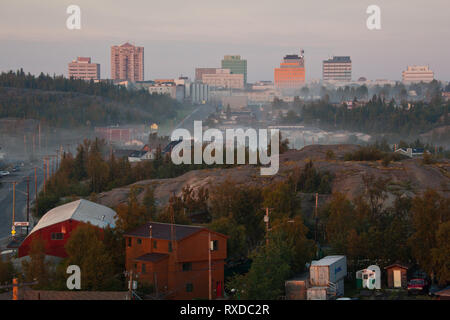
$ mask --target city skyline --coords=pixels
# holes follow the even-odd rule
[[[65,11],[70,2],[65,1],[55,4],[50,1],[44,1],[39,4],[23,0],[21,4],[0,4],[0,38],[2,42],[0,70],[4,71],[22,68],[31,73],[67,74],[67,62],[78,56],[88,56],[103,66],[101,78],[110,78],[109,48],[113,45],[126,42],[145,47],[145,79],[185,76],[194,77],[195,67],[220,67],[220,62],[224,55],[240,55],[248,61],[248,81],[273,80],[273,70],[279,63],[280,57],[289,54],[299,54],[301,48],[305,49],[306,80],[321,79],[322,61],[333,56],[348,55],[352,57],[354,81],[359,78],[401,80],[401,72],[409,65],[428,65],[435,73],[436,80],[450,80],[450,66],[445,59],[450,53],[449,46],[442,42],[450,28],[450,22],[446,19],[445,1],[435,1],[425,6],[416,1],[400,1],[396,3],[377,1],[382,11],[382,30],[369,31],[364,24],[368,16],[365,11],[370,2],[366,1],[350,1],[352,5],[343,7],[330,1],[324,1],[318,4],[284,1],[274,8],[271,2],[262,1],[255,7],[252,2],[240,4],[240,11],[232,10],[233,4],[200,1],[201,12],[182,2],[177,2],[176,9],[172,11],[169,5],[161,3],[151,5],[140,1],[133,1],[133,6],[123,8],[99,0],[94,3],[83,1],[77,3],[81,9],[81,30],[69,30],[64,26],[68,16]],[[327,6],[326,12],[318,10]]]

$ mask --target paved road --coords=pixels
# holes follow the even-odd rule
[[[26,205],[27,195],[26,197],[27,185],[26,179],[28,175],[30,179],[29,187],[30,193],[30,207],[32,206],[35,195],[34,168],[29,164],[20,168],[20,171],[11,173],[10,175],[0,178],[1,185],[0,188],[0,244],[2,244],[9,238],[11,234],[13,203],[13,188],[12,181],[16,181],[15,212],[15,221],[26,221]],[[43,171],[39,167],[37,170],[38,191],[43,181]],[[20,227],[15,231],[20,232]],[[31,211],[30,213],[30,219],[31,217]]]
[[[183,119],[180,123],[176,125],[175,129],[178,128],[183,128],[189,130],[193,135],[193,125],[194,121],[199,121],[206,120],[209,115],[214,112],[215,112],[215,107],[207,104],[203,105],[201,105],[194,110],[193,112]]]
[[[30,178],[30,208],[33,202],[35,193],[34,180],[34,167],[30,164],[26,164],[18,172],[14,172],[7,176],[0,178],[1,185],[0,186],[0,250],[11,236],[12,217],[13,207],[13,194],[12,181],[16,181],[15,217],[15,221],[26,221],[26,191],[27,187],[26,178],[28,175]],[[207,104],[199,106],[179,123],[175,128],[184,128],[188,130],[193,134],[193,122],[199,120],[205,120],[209,115],[215,111],[215,107]],[[43,172],[42,168],[38,168],[37,172],[38,178],[38,191],[42,187],[43,179]]]

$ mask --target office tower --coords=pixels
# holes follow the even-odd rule
[[[323,62],[323,81],[335,81],[350,82],[352,79],[352,62],[349,56],[335,56],[331,59],[325,60]]]
[[[222,69],[230,69],[231,73],[234,74],[243,74],[244,76],[244,84],[248,83],[247,82],[247,60],[241,59],[240,55],[225,55],[223,60],[221,61],[221,65]]]
[[[135,46],[127,42],[120,46],[111,46],[111,78],[114,80],[128,80],[133,82],[138,81],[144,81],[144,48]]]
[[[204,74],[215,74],[216,72],[216,68],[196,68],[195,71],[195,81],[202,81],[202,78]]]
[[[289,89],[298,88],[305,84],[305,79],[304,50],[302,50],[300,56],[294,54],[285,56],[279,68],[275,68],[274,73],[274,80],[276,88],[285,89]]]
[[[68,65],[68,78],[87,80],[96,80],[100,79],[100,64],[95,63],[91,63],[91,57],[77,57],[77,59],[72,61]]]
[[[402,81],[405,83],[409,83],[430,82],[434,80],[434,71],[430,70],[428,66],[408,66],[406,70],[402,72]]]

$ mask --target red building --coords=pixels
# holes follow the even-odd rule
[[[305,64],[304,60],[303,49],[300,56],[294,54],[285,56],[279,68],[275,68],[274,73],[274,82],[276,87],[282,89],[293,89],[301,87],[305,84]]]
[[[131,140],[135,139],[137,134],[136,135],[136,130],[133,128],[106,127],[105,127],[95,127],[94,131],[95,131],[96,135],[104,139],[108,142],[119,143],[124,143]]]
[[[45,254],[63,258],[67,256],[65,249],[65,245],[69,238],[72,232],[79,225],[83,223],[89,223],[100,228],[104,228],[108,226],[115,227],[114,220],[116,213],[110,208],[82,199],[54,208],[47,212],[39,221],[19,247],[18,252],[19,257],[28,256],[32,239],[40,238],[45,241]]]
[[[203,227],[150,222],[124,235],[126,242],[126,270],[137,276],[137,282],[153,285],[157,296],[164,299],[188,299],[201,298],[208,299],[210,291],[213,299],[223,296],[224,272],[224,262],[226,258],[227,246],[227,236],[209,230]]]

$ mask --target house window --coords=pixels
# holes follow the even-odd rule
[[[138,266],[137,268],[137,263],[134,264],[134,269],[137,270]]]
[[[156,250],[157,246],[157,242],[155,239],[153,242],[153,248],[155,248]]]
[[[137,239],[137,244],[140,244],[138,245],[142,244],[142,239],[140,238]]]
[[[142,273],[145,274],[146,274],[146,264],[142,264]]]
[[[132,238],[130,238],[132,237],[128,238],[128,246],[131,247],[132,245]]]
[[[217,251],[218,249],[218,240],[212,240],[210,244],[211,250],[212,251]]]
[[[186,292],[193,292],[193,284],[191,283],[187,283],[186,286]]]
[[[51,233],[51,240],[63,240],[64,236],[64,234],[59,232],[60,233]]]
[[[185,271],[191,271],[192,269],[192,263],[190,262],[186,262],[188,263],[183,263],[182,266],[182,270]]]
[[[172,252],[172,242],[169,242],[168,245],[168,251],[171,252]]]

